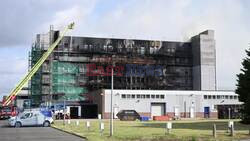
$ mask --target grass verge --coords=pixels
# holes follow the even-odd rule
[[[226,141],[237,140],[250,138],[249,133],[250,126],[242,124],[238,121],[235,121],[235,136],[231,137],[227,131],[227,126],[228,122],[225,120],[206,120],[184,121],[173,121],[173,128],[170,133],[171,134],[166,134],[165,126],[166,128],[166,122],[148,121],[149,122],[131,121],[122,121],[114,120],[114,135],[111,137],[109,137],[109,120],[103,120],[105,127],[103,134],[100,133],[99,128],[99,120],[89,120],[91,125],[90,130],[86,129],[86,120],[80,120],[79,125],[76,125],[76,120],[72,120],[70,124],[63,125],[63,121],[56,121],[52,126],[59,129],[85,137],[91,141],[215,141],[213,140]],[[213,138],[212,133],[213,124],[217,124],[217,138],[215,139]]]

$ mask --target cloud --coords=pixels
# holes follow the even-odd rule
[[[10,0],[8,1],[1,1],[0,8],[1,12],[0,13],[1,20],[0,27],[0,47],[6,46],[10,47],[20,45],[30,45],[36,34],[43,32],[46,32],[51,24],[56,24],[61,25],[65,23],[63,20],[67,21],[67,19],[71,19],[77,15],[81,15],[80,13],[86,9],[90,9],[90,4],[95,3],[95,0],[91,0],[91,3],[87,0],[60,0],[60,2],[55,0],[28,0],[24,1]],[[74,7],[81,7],[78,11],[74,11]],[[83,20],[85,19],[80,19]]]
[[[26,74],[28,70],[28,57],[15,57],[14,58],[15,54],[11,54],[11,51],[8,56],[6,55],[5,59],[1,58],[0,61],[1,66],[0,69],[0,96],[2,96],[8,94],[17,84],[24,76],[24,74]],[[5,51],[6,54],[9,51]],[[13,51],[14,49],[12,48],[11,50]],[[0,54],[3,55],[1,52]]]
[[[22,78],[26,73],[28,69],[28,51],[30,50],[32,42],[35,38],[36,34],[48,32],[49,26],[53,24],[56,26],[56,29],[66,26],[69,22],[67,21],[75,21],[80,22],[84,21],[85,16],[90,13],[95,4],[95,0],[91,0],[91,3],[87,0],[60,0],[60,2],[56,0],[34,0],[20,1],[11,0],[7,1],[1,1],[0,8],[0,15],[1,19],[0,26],[0,76],[0,95],[7,94],[11,91],[14,87]]]
[[[177,1],[169,0],[159,0],[155,1],[147,0],[130,0],[119,4],[101,15],[97,23],[94,23],[89,27],[87,32],[91,35],[106,37],[130,38],[163,40],[186,41],[191,37],[205,30],[210,29],[215,30],[215,34],[217,54],[217,73],[218,89],[235,89],[236,75],[239,71],[241,66],[241,60],[246,55],[244,51],[247,47],[249,40],[250,33],[249,29],[249,19],[250,17],[247,13],[247,9],[243,1],[228,0],[226,1],[219,1],[211,0],[213,1],[200,2],[188,0],[181,0]],[[80,30],[84,32],[84,27],[80,27]],[[87,33],[86,32],[81,34],[83,35]]]
[[[11,0],[7,1],[2,1],[0,5],[0,15],[1,19],[0,28],[0,54],[3,47],[8,48],[16,46],[21,46],[27,50],[19,50],[13,53],[13,56],[23,56],[20,58],[25,58],[32,42],[36,34],[47,32],[52,23],[56,29],[60,29],[72,21],[76,21],[76,26],[71,35],[83,36],[113,37],[122,38],[154,39],[158,40],[187,41],[190,37],[207,29],[214,29],[216,42],[217,56],[217,75],[218,85],[220,89],[233,89],[235,85],[235,75],[238,73],[241,66],[240,62],[245,55],[244,49],[246,49],[249,41],[250,33],[250,18],[248,11],[250,5],[244,1],[226,0],[216,1],[218,0],[205,1],[183,0],[128,0],[124,1],[118,0],[112,0],[108,1],[100,0],[62,0],[59,2],[55,0],[36,0],[18,1]],[[27,69],[27,65],[24,60],[18,60],[18,58],[11,60],[11,64],[7,64],[4,60],[8,60],[1,53],[0,58],[0,65],[5,67],[0,68],[1,75],[0,86],[0,94],[2,89],[10,90],[10,86],[14,86],[19,79],[24,74]]]

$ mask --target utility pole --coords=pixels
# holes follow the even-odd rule
[[[111,79],[111,88],[110,103],[110,136],[114,135],[113,134],[113,55],[112,58],[112,64]]]

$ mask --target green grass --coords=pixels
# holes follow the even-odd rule
[[[250,138],[249,133],[250,126],[241,124],[239,121],[235,121],[235,136],[231,138],[227,132],[227,120],[207,120],[185,121],[172,121],[173,125],[173,128],[170,133],[166,135],[166,129],[165,131],[166,122],[148,121],[150,122],[130,121],[122,121],[114,120],[114,135],[111,137],[109,137],[109,120],[103,120],[105,128],[103,135],[100,134],[99,129],[99,120],[90,120],[91,127],[89,131],[86,127],[86,120],[80,120],[80,125],[77,127],[74,119],[70,124],[63,125],[63,121],[56,121],[53,125],[54,127],[70,132],[77,134],[84,137],[91,141],[126,141],[131,140],[142,141],[143,140],[150,141],[199,141],[197,140],[211,141],[215,140],[212,135],[213,124],[217,124],[217,136],[216,140],[226,141],[237,140],[241,139]]]

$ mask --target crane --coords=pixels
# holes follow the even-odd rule
[[[8,106],[15,98],[24,86],[32,77],[38,70],[40,67],[48,57],[53,51],[55,48],[57,46],[64,36],[68,31],[69,30],[73,29],[74,25],[74,21],[73,23],[71,23],[66,27],[65,28],[62,33],[53,44],[52,43],[48,49],[36,63],[25,76],[11,92],[7,98],[3,103],[3,106]]]

